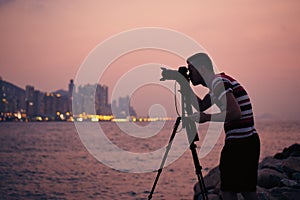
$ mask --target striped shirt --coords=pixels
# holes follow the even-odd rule
[[[226,139],[235,138],[244,138],[252,135],[257,133],[254,127],[254,121],[252,107],[249,96],[246,91],[236,80],[229,76],[224,73],[216,75],[212,83],[211,92],[212,101],[218,105],[221,110],[225,110],[227,106],[221,104],[220,100],[227,92],[232,92],[238,103],[240,107],[242,113],[242,117],[238,120],[226,122],[224,124],[224,128],[226,136]]]

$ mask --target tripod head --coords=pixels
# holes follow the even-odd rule
[[[185,78],[188,82],[189,81],[188,70],[188,68],[184,66],[180,66],[178,70],[173,70],[167,69],[163,67],[161,68],[162,70],[162,79],[161,77],[160,81],[171,80],[176,80],[178,82],[184,81]]]

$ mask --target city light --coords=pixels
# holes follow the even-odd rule
[[[120,97],[116,100],[113,100],[111,104],[108,101],[108,87],[104,85],[96,84],[93,85],[89,84],[76,87],[74,81],[70,80],[68,91],[61,90],[57,90],[57,92],[42,92],[29,85],[26,86],[25,90],[1,79],[0,82],[0,121],[39,122],[49,122],[53,121],[74,122],[129,122],[131,123],[165,121],[174,120],[173,118],[163,117],[138,117],[134,109],[130,104],[130,98],[128,95],[124,97]],[[87,101],[89,101],[94,95],[95,97],[94,108],[85,107]],[[72,106],[76,107],[76,114],[72,113]]]

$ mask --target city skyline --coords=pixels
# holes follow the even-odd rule
[[[134,108],[130,104],[129,96],[123,97],[119,97],[113,101],[113,105],[108,102],[108,86],[99,84],[93,85],[88,84],[76,86],[71,78],[68,85],[68,90],[60,89],[51,92],[36,90],[34,85],[26,85],[24,89],[9,82],[0,77],[0,116],[2,120],[18,120],[25,121],[23,120],[38,121],[64,121],[76,117],[83,114],[103,116],[114,116],[118,118],[137,117]],[[86,106],[90,102],[94,105],[92,110]],[[112,117],[104,118],[98,118],[103,120],[112,119]],[[73,112],[74,107],[77,113]]]

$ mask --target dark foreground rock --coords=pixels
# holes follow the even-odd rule
[[[259,199],[266,200],[296,200],[300,199],[300,144],[294,144],[272,157],[265,157],[259,165],[258,176],[258,182],[257,191]],[[204,178],[205,184],[208,192],[208,196],[209,200],[221,200],[220,181],[220,173],[218,167],[216,167],[209,172]],[[197,183],[194,187],[194,200],[201,199],[201,192]],[[244,199],[239,193],[238,198],[240,200]]]

